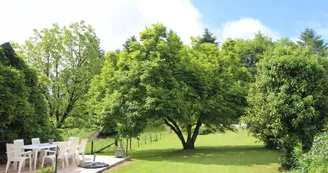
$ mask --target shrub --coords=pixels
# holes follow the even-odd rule
[[[328,132],[325,132],[315,137],[314,142],[313,140],[313,145],[310,151],[306,153],[302,154],[302,147],[300,144],[296,147],[295,148],[293,154],[294,160],[295,166],[294,164],[295,169],[290,172],[297,173],[295,172],[308,173],[326,173],[328,170],[328,149],[327,151],[328,145]]]
[[[327,86],[328,80],[328,60],[324,58],[307,54],[301,51],[296,51],[292,54],[283,55],[273,53],[268,55],[257,64],[258,72],[255,83],[251,86],[247,100],[249,105],[247,109],[246,115],[243,119],[244,122],[250,125],[248,129],[253,135],[266,143],[268,147],[279,147],[281,155],[280,161],[283,167],[289,169],[294,165],[292,156],[294,147],[300,142],[302,145],[302,150],[306,152],[311,149],[313,139],[315,135],[321,132],[325,125],[325,120],[328,116],[328,90]]]

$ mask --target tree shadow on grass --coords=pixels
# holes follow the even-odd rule
[[[209,165],[207,164],[230,165],[265,165],[274,163],[278,163],[279,152],[272,150],[265,149],[261,146],[221,146],[219,147],[199,147],[194,150],[163,149],[149,150],[141,150],[133,151],[131,154],[132,159],[144,160],[149,161],[159,161],[180,162]]]

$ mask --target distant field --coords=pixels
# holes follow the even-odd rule
[[[248,136],[247,131],[244,130],[237,133],[229,132],[222,134],[216,134],[199,136],[196,143],[196,150],[183,151],[180,142],[174,134],[170,134],[163,139],[141,147],[131,150],[129,154],[133,161],[129,164],[123,166],[117,169],[109,171],[107,172],[120,173],[149,173],[153,172],[160,173],[169,173],[204,172],[212,173],[216,172],[221,173],[278,173],[279,166],[278,162],[279,152],[265,149],[262,143],[258,143],[255,138]]]

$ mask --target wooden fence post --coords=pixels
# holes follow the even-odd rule
[[[140,147],[140,142],[139,144],[140,140],[138,136],[137,138],[138,143],[138,147]]]
[[[130,151],[132,148],[132,136],[130,139]]]
[[[126,141],[126,156],[128,156],[128,141],[129,143],[128,139],[129,140],[127,136]]]
[[[94,144],[92,139],[91,144],[91,154],[93,154],[93,144]]]

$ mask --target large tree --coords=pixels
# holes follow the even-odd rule
[[[327,55],[327,43],[324,43],[324,40],[320,38],[322,37],[316,33],[313,29],[307,28],[301,34],[299,38],[301,40],[297,41],[297,43],[304,48],[308,49],[312,51],[312,53],[317,54],[321,56]]]
[[[216,45],[217,46],[220,44],[217,42],[217,38],[215,37],[213,33],[210,32],[208,28],[205,28],[204,31],[203,35],[200,37],[200,43],[211,43]]]
[[[327,116],[328,108],[327,86],[328,82],[327,70],[328,61],[321,57],[308,54],[303,50],[296,47],[282,46],[284,47],[277,47],[274,51],[269,54],[258,64],[256,81],[252,86],[249,93],[248,100],[249,107],[247,112],[247,116],[243,119],[250,125],[249,129],[254,136],[266,142],[273,143],[280,148],[282,156],[282,166],[289,168],[293,166],[292,151],[298,142],[302,143],[304,151],[310,149],[314,136],[323,129],[325,120]]]
[[[89,88],[92,77],[100,72],[102,61],[102,52],[99,47],[99,41],[93,28],[82,21],[81,22],[72,24],[67,27],[60,28],[56,23],[51,29],[34,30],[34,34],[20,49],[20,53],[25,59],[27,63],[37,68],[41,74],[43,91],[49,105],[49,113],[57,127],[61,127],[67,118],[72,117],[81,117],[84,113],[86,111],[84,102],[86,94]]]
[[[183,44],[177,34],[172,31],[167,31],[163,25],[155,24],[139,34],[141,42],[134,41],[129,43],[129,53],[126,49],[118,53],[108,53],[101,75],[94,77],[92,88],[89,93],[93,96],[89,103],[92,112],[98,116],[103,124],[99,123],[107,130],[116,130],[125,135],[137,136],[146,127],[147,123],[156,120],[161,120],[174,131],[180,140],[184,149],[193,149],[200,128],[203,124],[214,131],[229,129],[232,122],[236,122],[238,118],[242,113],[246,95],[247,81],[250,77],[246,68],[242,66],[238,57],[230,51],[234,43],[230,41],[223,45],[221,53],[215,44],[208,43],[200,44],[195,48],[191,48]]]

